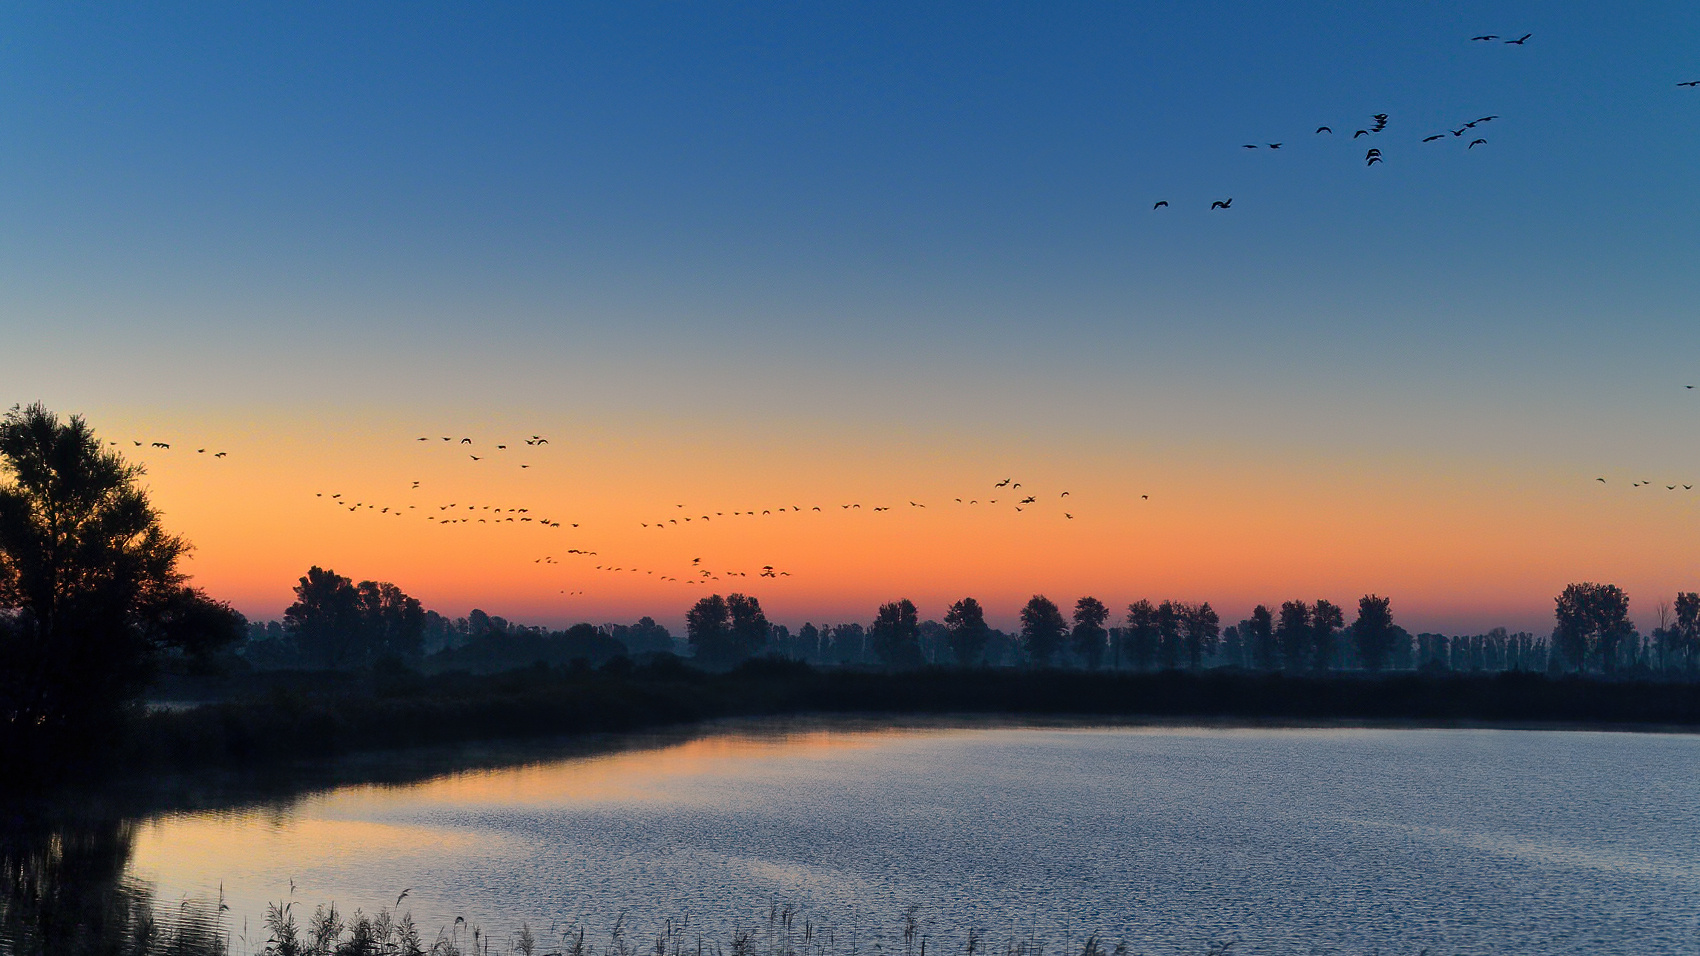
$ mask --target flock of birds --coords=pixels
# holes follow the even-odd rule
[[[146,448],[152,450],[170,451],[173,444],[162,441],[152,441],[132,440],[133,445],[138,448]],[[227,458],[227,451],[217,451],[212,454],[212,458],[219,459]],[[196,454],[206,454],[209,450],[205,447],[195,449]],[[109,446],[121,447],[122,443],[118,441],[109,441]]]
[[[1490,143],[1485,137],[1471,134],[1479,133],[1478,127],[1500,117],[1496,114],[1479,117],[1422,138],[1422,144],[1441,143],[1471,137],[1464,148],[1466,152]],[[1377,113],[1370,117],[1370,122],[1352,132],[1351,140],[1355,141],[1361,137],[1375,137],[1388,129],[1389,114]],[[1508,40],[1496,34],[1482,34],[1470,38],[1471,42],[1501,43],[1505,45],[1525,46],[1532,37],[1531,32]],[[1363,158],[1366,168],[1385,163],[1386,156],[1380,147],[1370,147]],[[1241,149],[1278,151],[1284,147],[1285,142],[1243,143]],[[1211,201],[1210,210],[1232,210],[1233,198]],[[1313,135],[1334,136],[1334,129],[1328,125],[1319,125]],[[1170,207],[1170,201],[1160,198],[1152,206],[1153,211]],[[1700,88],[1700,80],[1677,82],[1678,87]]]
[[[748,518],[820,513],[830,513],[831,506],[812,505],[807,507],[796,504],[782,504],[771,508],[726,511],[718,510],[710,514],[688,515],[638,522],[641,529],[667,530],[679,528],[694,521],[709,522],[716,518]],[[1003,503],[1013,508],[1016,513],[1023,513],[1041,501],[1035,493],[1016,498],[988,499],[984,503],[989,506]],[[836,504],[841,512],[864,510],[870,513],[882,513],[900,509],[904,506],[872,505],[865,510],[859,501]],[[1023,484],[1006,479],[994,485],[994,489],[1007,488],[1013,493]],[[977,506],[983,503],[978,499],[966,499],[958,497],[953,500],[960,505]],[[907,509],[927,509],[926,503],[908,500]],[[1062,491],[1057,497],[1058,501],[1069,496],[1069,491]],[[1061,511],[1065,519],[1072,520],[1074,516],[1066,511]],[[685,509],[685,504],[675,504],[676,509]],[[1141,499],[1148,499],[1148,495],[1142,495]]]
[[[1687,483],[1679,482],[1663,485],[1666,491],[1673,492],[1679,489],[1686,491],[1693,491],[1696,485],[1691,482]],[[1650,479],[1643,479],[1629,483],[1631,488],[1654,488],[1661,484]],[[1606,477],[1601,476],[1594,479],[1598,483],[1604,485],[1610,484]],[[1694,81],[1690,83],[1678,84],[1684,86],[1700,86],[1700,81]],[[1693,384],[1684,385],[1684,390],[1694,390],[1697,386]]]
[[[500,452],[509,450],[509,443],[494,443],[492,449],[483,455],[468,452],[468,458],[474,462],[483,461],[491,457],[491,451]],[[477,448],[482,448],[469,437],[461,437],[457,443],[452,436],[439,436],[441,441],[447,443],[454,443],[454,447],[473,446]],[[533,448],[549,444],[548,439],[535,434],[523,440],[524,445]],[[430,442],[431,438],[427,436],[417,437],[417,442]],[[518,465],[521,470],[531,468],[530,463],[523,462]]]

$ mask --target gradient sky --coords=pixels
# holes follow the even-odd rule
[[[1700,9],[1689,3],[1014,4],[933,4],[5,5],[0,18],[0,399],[79,413],[142,460],[169,526],[194,541],[196,581],[255,617],[277,616],[309,563],[395,583],[451,616],[474,606],[532,623],[681,618],[702,588],[657,581],[703,565],[753,574],[714,588],[756,593],[777,621],[867,619],[878,602],[909,595],[928,617],[972,593],[1007,627],[1026,596],[1209,600],[1232,622],[1258,602],[1385,593],[1411,629],[1550,628],[1552,595],[1572,580],[1624,585],[1644,627],[1675,591],[1696,586],[1700,417],[1700,227],[1700,87]],[[448,502],[529,508],[579,528],[441,526],[415,515]],[[642,521],[796,504],[805,512],[653,530]],[[1421,138],[1487,114],[1482,147]],[[402,519],[330,508],[331,493],[416,511]],[[1019,515],[991,485],[1009,476],[1044,499]],[[457,438],[516,446],[472,463]],[[1478,33],[1534,36],[1522,47],[1469,41]],[[1390,114],[1387,132],[1352,140],[1374,113]]]

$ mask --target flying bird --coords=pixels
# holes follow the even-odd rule
[[[1352,138],[1355,139],[1360,136],[1369,134],[1369,130],[1360,129],[1354,133]]]
[[[1241,148],[1248,149],[1257,149],[1258,147],[1253,144],[1244,144]]]
[[[1475,145],[1482,145],[1487,143],[1486,139],[1479,138],[1472,141],[1466,149],[1473,149]]]
[[[1272,143],[1268,144],[1268,148],[1273,149],[1278,149],[1282,147],[1282,143]]]
[[[1321,126],[1316,129],[1316,134],[1320,134],[1325,133],[1332,134],[1332,129],[1327,126]]]
[[[1491,41],[1499,39],[1499,35],[1483,35],[1472,37],[1472,41]]]
[[[1601,483],[1606,483],[1606,479],[1602,477],[1597,477],[1596,480]]]
[[[1532,37],[1532,33],[1527,33],[1520,38],[1513,40],[1506,40],[1505,43],[1511,45],[1523,45],[1528,39]]]
[[[1680,82],[1676,85],[1679,87],[1700,87],[1700,79],[1695,81]]]
[[[1229,199],[1221,201],[1214,201],[1211,206],[1211,210],[1219,209],[1228,210],[1231,206],[1232,198],[1230,197]]]
[[[1160,208],[1169,206],[1169,203],[1166,201],[1158,201],[1153,205],[1152,209],[1154,210]]]
[[[1443,139],[1446,134],[1437,134],[1427,137],[1421,141],[1425,143]]]
[[[1491,115],[1480,118],[1475,121],[1478,123],[1491,121],[1498,118],[1497,114]]]

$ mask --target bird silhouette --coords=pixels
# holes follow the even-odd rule
[[[1072,520],[1074,516],[1068,512],[1064,514],[1065,519]]]
[[[472,461],[479,461],[481,460],[480,456],[472,455],[468,457],[470,457]]]
[[[1221,201],[1214,201],[1211,206],[1211,210],[1220,209],[1226,210],[1231,208],[1232,197],[1230,197],[1229,199]]]
[[[1327,126],[1321,126],[1316,129],[1316,134],[1320,134],[1325,133],[1332,134],[1332,129]]]
[[[1532,37],[1532,33],[1527,33],[1520,38],[1513,40],[1506,40],[1505,43],[1509,45],[1524,45],[1528,39]]]
[[[1068,491],[1063,491],[1058,497],[1068,497],[1071,493]]]
[[[1153,204],[1153,210],[1160,208],[1169,206],[1169,203],[1166,201],[1159,201]]]
[[[160,442],[152,442],[151,447],[169,450],[170,446],[168,443]]]
[[[215,453],[214,458],[223,458],[227,456],[226,452],[223,451]]]
[[[1700,87],[1700,80],[1694,81],[1680,82],[1676,85],[1679,87]]]
[[[1484,122],[1488,122],[1498,118],[1498,114],[1482,117],[1475,121],[1479,123]]]
[[[1248,149],[1252,149],[1254,150],[1258,148],[1255,144],[1244,144],[1241,148]]]
[[[1279,149],[1282,147],[1282,143],[1270,143],[1267,148],[1274,149]]]
[[[1445,134],[1435,134],[1423,139],[1422,142],[1426,143],[1445,138]]]
[[[1354,140],[1359,137],[1365,135],[1369,135],[1369,130],[1361,129],[1355,132],[1352,137]]]
[[[1487,143],[1486,139],[1478,138],[1470,143],[1467,149],[1473,149],[1475,145],[1483,145]]]
[[[994,487],[999,488],[1005,487],[1009,485],[1012,479],[1008,478],[995,484]]]
[[[1472,41],[1491,41],[1499,39],[1499,35],[1483,35],[1472,37]]]
[[[1596,480],[1601,483],[1606,483],[1606,479],[1603,477],[1597,477]]]

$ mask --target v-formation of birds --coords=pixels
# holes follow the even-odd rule
[[[1470,137],[1464,148],[1466,152],[1489,143],[1485,136],[1471,134],[1479,132],[1478,127],[1499,118],[1497,115],[1485,115],[1462,123],[1458,126],[1425,136],[1420,141],[1425,144],[1446,142]],[[1361,137],[1375,137],[1388,129],[1390,115],[1377,112],[1363,127],[1355,129],[1350,138],[1355,141]],[[1498,42],[1507,45],[1525,46],[1532,37],[1532,32],[1513,38],[1504,38],[1496,34],[1482,34],[1471,37],[1471,42]],[[1370,147],[1363,157],[1366,168],[1384,164],[1387,158],[1380,147]],[[1244,143],[1241,148],[1245,150],[1280,151],[1285,141],[1267,142],[1259,143]],[[1232,198],[1211,201],[1210,211],[1227,211],[1232,209]],[[1334,130],[1330,125],[1319,125],[1312,136],[1334,136]],[[1169,200],[1161,199],[1153,203],[1152,211],[1169,208]],[[1700,80],[1678,82],[1677,87],[1700,88]]]

